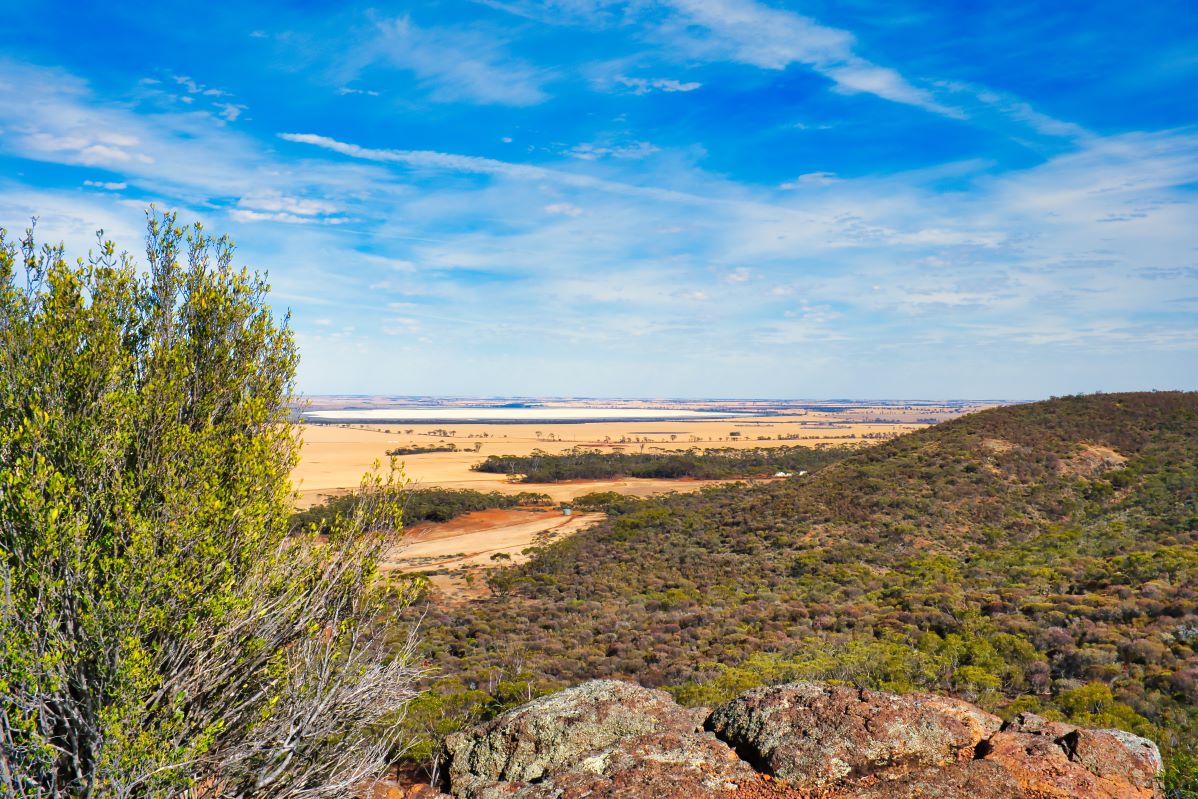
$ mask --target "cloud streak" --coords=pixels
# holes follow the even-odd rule
[[[538,68],[507,52],[499,35],[494,32],[419,26],[407,15],[378,22],[372,39],[354,48],[350,62],[355,73],[371,65],[381,65],[409,72],[415,76],[432,100],[441,103],[465,102],[517,106],[537,105],[550,97],[544,87],[551,76],[550,71]]]

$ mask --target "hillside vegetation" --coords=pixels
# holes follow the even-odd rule
[[[537,450],[528,456],[492,455],[473,467],[476,471],[520,476],[520,483],[545,483],[569,480],[600,480],[630,477],[660,479],[733,479],[771,476],[779,471],[792,472],[813,470],[846,457],[853,450],[849,448],[821,446],[785,446],[740,449],[734,448],[712,448],[663,453],[600,452],[577,448],[556,455]]]
[[[493,597],[458,608],[433,608],[424,626],[429,655],[442,669],[441,693],[460,704],[466,688],[492,710],[517,697],[601,676],[621,677],[668,689],[687,704],[713,704],[757,684],[811,677],[900,692],[923,688],[962,696],[1006,715],[1028,708],[1092,726],[1117,726],[1154,737],[1182,764],[1194,738],[1198,677],[1198,393],[1138,393],[1070,397],[977,413],[862,451],[802,479],[673,495],[618,508],[593,531],[543,548],[527,564],[492,575]]]

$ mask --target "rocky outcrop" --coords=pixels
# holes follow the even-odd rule
[[[862,777],[886,770],[893,774],[919,767],[946,766],[971,757],[978,742],[1001,726],[1001,720],[965,704],[930,696],[903,697],[817,683],[798,683],[751,690],[714,711],[708,723],[717,736],[734,746],[743,757],[778,778],[807,787],[819,787]]]
[[[1050,722],[1032,714],[1021,714],[1000,732],[986,740],[977,754],[985,761],[999,764],[1012,774],[1026,793],[1047,799],[1069,799],[1073,797],[1097,797],[1103,799],[1146,799],[1154,796],[1162,763],[1157,747],[1150,741],[1119,730],[1088,730],[1057,722]]]
[[[595,681],[531,702],[488,723],[450,737],[446,746],[448,783],[444,788],[459,799],[878,799],[1159,799],[1160,754],[1152,742],[1121,731],[1084,729],[1023,713],[1009,723],[959,700],[921,694],[902,696],[815,683],[798,683],[751,690],[713,711],[700,726],[694,712],[677,706],[667,694],[616,681]]]
[[[675,703],[669,694],[617,681],[603,680],[589,682],[533,701],[472,730],[447,738],[448,781],[459,799],[483,799],[511,795],[518,787],[542,781],[548,775],[563,772],[617,743],[662,733],[681,735],[698,733],[699,726],[692,714]]]

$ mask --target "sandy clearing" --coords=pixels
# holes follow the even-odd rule
[[[557,509],[504,509],[470,513],[446,523],[421,525],[408,531],[400,544],[381,563],[382,570],[405,573],[432,572],[430,580],[446,597],[461,597],[477,595],[485,590],[478,578],[482,572],[503,565],[522,563],[529,558],[522,552],[531,546],[580,532],[605,517],[600,513],[581,513],[566,517]],[[508,559],[494,560],[495,555],[506,555]]]

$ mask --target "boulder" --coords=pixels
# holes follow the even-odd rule
[[[520,784],[537,781],[625,738],[669,732],[688,733],[697,732],[695,719],[668,694],[619,681],[597,680],[537,699],[473,729],[453,735],[446,740],[447,776],[451,794],[460,799],[508,795],[496,792],[496,783]]]
[[[1000,764],[1013,776],[1027,793],[1047,799],[1068,799],[1075,796],[1090,799],[1153,799],[1162,795],[1159,780],[1162,764],[1158,748],[1151,741],[1122,731],[1082,729],[1065,723],[1049,721],[1033,714],[1021,714],[979,747],[979,755],[986,761]]]
[[[1163,761],[1156,744],[1149,740],[1121,730],[1104,729],[1094,730],[1078,729],[1065,737],[1064,743],[1071,760],[1078,762],[1098,777],[1109,780],[1125,780],[1135,787],[1144,790],[1154,790],[1163,767]]]
[[[885,771],[894,777],[911,768],[948,765],[973,756],[973,750],[988,729],[996,728],[998,721],[975,709],[969,711],[953,701],[940,701],[924,695],[906,697],[809,682],[753,689],[713,711],[707,726],[755,766],[802,789],[827,785]]]

